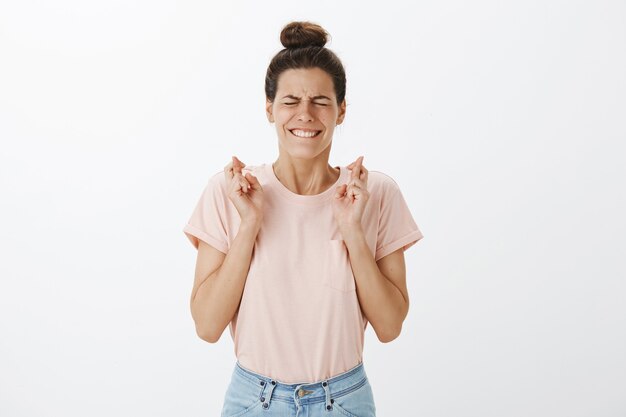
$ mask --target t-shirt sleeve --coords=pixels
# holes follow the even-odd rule
[[[376,261],[393,252],[401,248],[405,251],[424,237],[413,218],[408,206],[399,188],[393,181],[387,184],[385,194],[381,200],[381,204],[375,260]]]
[[[210,178],[201,195],[186,225],[184,226],[183,231],[193,246],[197,249],[199,245],[199,239],[214,247],[223,253],[227,253],[229,246],[227,227],[226,210],[225,201],[227,197],[224,192],[220,182],[219,172]]]

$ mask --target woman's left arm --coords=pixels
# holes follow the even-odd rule
[[[363,312],[374,329],[379,340],[384,343],[390,342],[399,336],[401,332],[402,324],[407,315],[409,307],[409,299],[406,281],[406,274],[404,254],[402,247],[382,258],[376,262],[368,246],[362,228],[353,228],[350,232],[344,233],[343,237],[348,250],[353,273],[355,278],[357,294]]]
[[[386,343],[391,341],[399,336],[403,322],[408,313],[409,303],[408,293],[406,285],[404,252],[401,248],[376,261],[368,246],[363,230],[361,221],[369,196],[367,188],[368,170],[362,165],[363,155],[347,167],[352,170],[348,183],[337,187],[333,206],[334,216],[337,221],[347,248],[353,273],[355,277],[357,294],[362,311],[372,325],[380,341]]]

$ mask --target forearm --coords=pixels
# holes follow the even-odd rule
[[[213,342],[217,341],[236,313],[240,303],[251,261],[255,242],[259,229],[259,224],[242,223],[220,267],[200,285],[192,301],[192,314],[198,334],[206,335],[207,340]]]
[[[349,252],[349,257],[356,283],[357,294],[361,308],[374,329],[379,339],[383,342],[387,342],[396,338],[400,333],[402,325],[408,311],[408,305],[401,291],[388,279],[381,272],[368,246],[365,235],[360,227],[355,227],[349,232],[344,234],[344,240]]]

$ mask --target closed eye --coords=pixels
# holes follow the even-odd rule
[[[286,105],[295,105],[299,103],[292,102],[290,103],[283,103]],[[314,103],[314,104],[322,106],[328,106],[327,104],[319,103]]]

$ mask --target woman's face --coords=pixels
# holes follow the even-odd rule
[[[310,68],[306,69],[290,69],[283,72],[279,77],[276,97],[273,103],[268,100],[266,104],[267,119],[275,124],[280,146],[293,157],[308,159],[316,157],[328,148],[331,143],[335,126],[341,124],[344,118],[346,105],[345,100],[338,106],[336,100],[332,79],[325,71],[319,68]],[[308,137],[312,134],[316,136]]]

